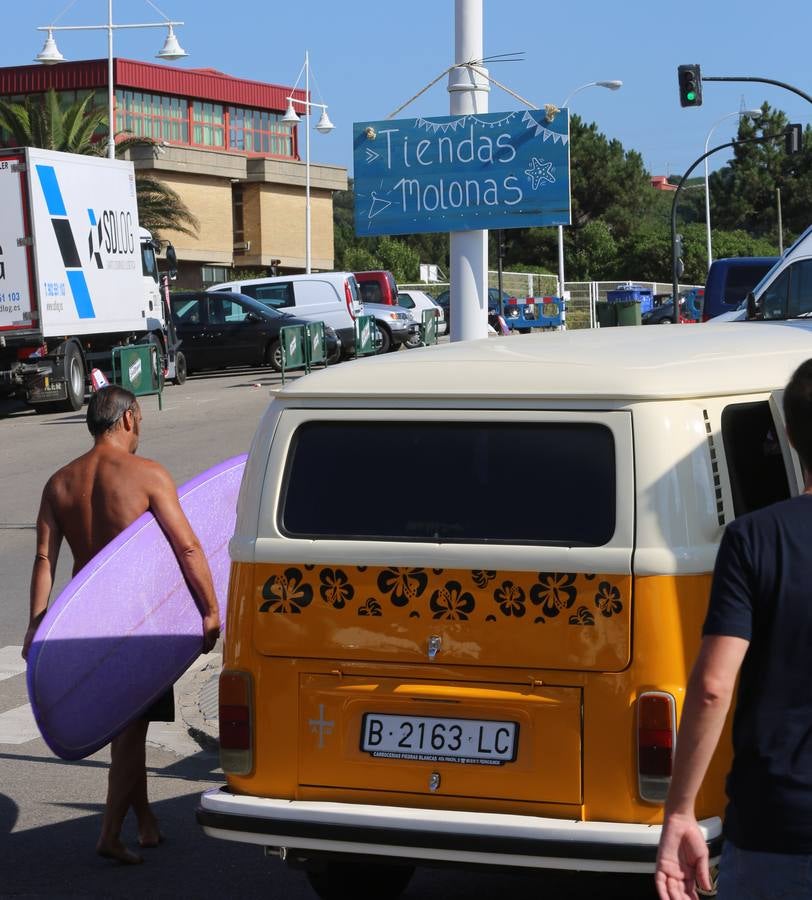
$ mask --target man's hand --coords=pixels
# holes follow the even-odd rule
[[[204,616],[202,621],[203,625],[203,646],[202,653],[205,654],[211,651],[220,636],[220,620],[219,613],[216,612],[209,615]]]
[[[698,900],[696,884],[704,891],[710,891],[712,887],[709,868],[709,856],[706,842],[694,816],[682,813],[673,813],[666,816],[660,841],[655,874],[655,882],[660,900]]]

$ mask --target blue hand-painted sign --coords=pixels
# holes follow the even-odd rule
[[[543,110],[354,123],[355,228],[358,236],[507,228],[570,224],[568,111],[564,108],[549,122]]]

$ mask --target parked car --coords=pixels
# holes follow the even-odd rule
[[[423,291],[411,289],[407,291],[400,290],[398,296],[398,304],[409,312],[418,323],[422,322],[422,315],[425,310],[433,310],[438,319],[437,333],[441,335],[447,333],[447,324],[443,307]]]
[[[365,303],[363,307],[364,315],[373,315],[381,338],[378,353],[385,353],[398,350],[400,346],[410,341],[419,340],[419,325],[409,312],[396,305],[394,307],[388,304]]]
[[[187,363],[187,371],[238,366],[252,366],[269,365],[279,373],[283,367],[279,332],[283,326],[308,324],[307,320],[272,309],[248,296],[237,293],[195,291],[170,294],[170,305],[175,326]],[[328,363],[337,362],[341,354],[341,342],[333,328],[325,324],[325,339]]]
[[[679,318],[681,323],[690,323],[702,321],[702,309],[704,294],[704,288],[694,288],[680,294]],[[642,324],[672,324],[673,318],[673,303],[670,295],[659,294],[654,296],[652,306],[650,310],[642,314]],[[660,298],[660,302],[656,301]]]
[[[358,272],[354,273],[357,282],[359,286],[360,296],[363,303],[373,303],[393,305],[398,305],[399,290],[392,272],[384,270]]]
[[[218,284],[207,289],[211,292],[229,291],[247,295],[271,307],[308,321],[322,321],[334,329],[341,340],[342,354],[349,357],[354,352],[355,334],[355,318],[364,313],[356,280],[351,272],[325,273],[272,277],[235,281]]]

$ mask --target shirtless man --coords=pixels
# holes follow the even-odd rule
[[[209,652],[218,639],[220,627],[219,612],[209,567],[200,545],[178,501],[176,488],[170,475],[159,463],[135,456],[139,441],[141,412],[134,394],[118,386],[107,386],[94,394],[88,406],[87,425],[94,439],[94,448],[54,473],[44,488],[37,523],[37,550],[31,579],[30,621],[23,645],[23,655],[26,659],[34,634],[47,608],[62,538],[66,540],[74,557],[74,576],[92,557],[144,512],[151,510],[167,535],[202,615],[202,652]],[[155,847],[163,839],[147,797],[145,745],[149,719],[175,718],[155,708],[173,707],[171,693],[112,740],[107,800],[101,832],[96,848],[99,855],[128,864],[142,863],[142,856],[129,850],[119,837],[127,810],[132,806],[137,819],[140,847]]]

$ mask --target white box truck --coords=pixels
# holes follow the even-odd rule
[[[82,406],[87,378],[92,368],[109,370],[112,348],[132,342],[155,342],[165,375],[181,382],[185,376],[185,362],[177,347],[156,260],[157,243],[138,223],[134,170],[131,162],[30,148],[0,151],[0,393],[20,395],[39,411],[76,410]],[[167,262],[174,268],[174,249],[167,248]]]

